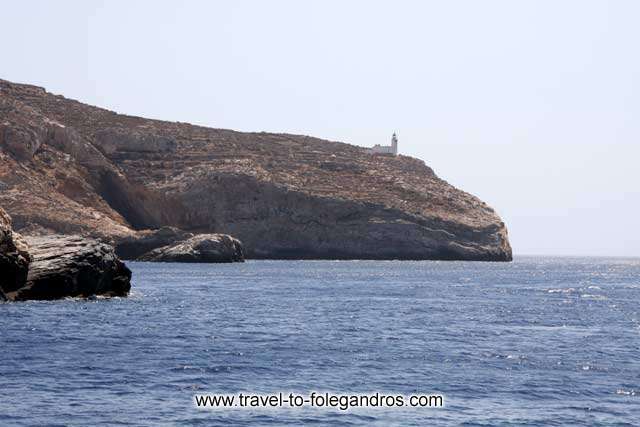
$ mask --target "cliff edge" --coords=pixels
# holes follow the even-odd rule
[[[146,230],[170,226],[192,233],[226,233],[242,240],[248,258],[295,259],[429,259],[507,261],[513,259],[505,226],[494,210],[477,198],[455,188],[436,176],[422,161],[405,156],[369,155],[363,147],[298,135],[263,133],[245,133],[123,115],[49,93],[43,88],[0,80],[0,204],[13,216],[15,229],[24,234],[83,234],[116,243],[130,240]]]

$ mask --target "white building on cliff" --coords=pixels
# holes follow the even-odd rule
[[[398,151],[398,138],[394,132],[391,139],[391,146],[384,146],[377,144],[366,150],[370,154],[388,154],[397,155]]]

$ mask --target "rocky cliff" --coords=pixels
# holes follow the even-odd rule
[[[364,148],[300,135],[238,132],[122,115],[46,92],[43,88],[0,80],[0,204],[13,216],[15,228],[25,234],[59,233],[88,235],[114,242],[130,242],[146,230],[169,226],[193,233],[227,233],[242,240],[248,258],[325,258],[511,260],[511,254],[505,225],[491,208],[472,195],[459,190],[437,177],[422,161],[404,156],[368,155]]]

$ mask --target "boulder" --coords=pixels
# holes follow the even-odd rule
[[[27,241],[32,258],[25,285],[15,290],[5,293],[8,300],[49,300],[70,297],[89,297],[94,295],[113,296],[126,296],[130,289],[131,272],[115,254],[113,247],[95,240],[76,236],[67,236],[53,235],[51,236],[28,237]]]
[[[6,294],[15,291],[24,284],[27,278],[29,264],[31,260],[26,243],[19,235],[12,230],[10,217],[4,210],[0,208],[0,300],[7,300]]]
[[[231,236],[224,234],[200,234],[183,241],[152,250],[137,259],[141,261],[166,262],[216,263],[239,262],[244,262],[244,249],[241,242],[237,239]]]

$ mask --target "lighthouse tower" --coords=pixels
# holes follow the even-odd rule
[[[366,149],[369,154],[388,154],[397,155],[398,151],[398,139],[396,133],[393,133],[390,146],[382,146],[377,144],[370,148]]]

